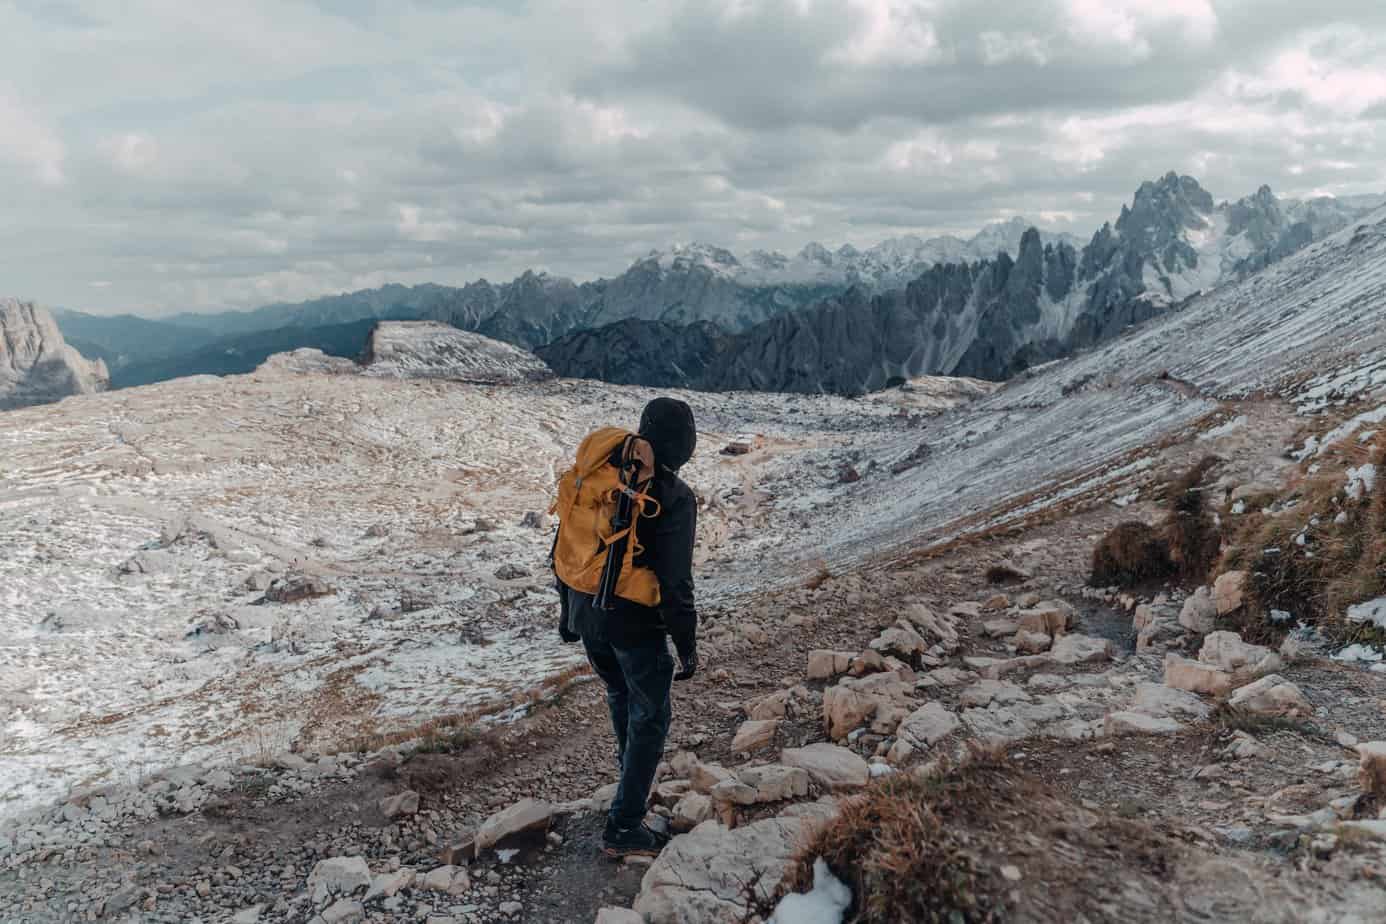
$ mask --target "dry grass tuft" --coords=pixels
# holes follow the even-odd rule
[[[987,569],[985,576],[988,583],[992,585],[1012,585],[1022,583],[1029,579],[1027,575],[1016,568],[1005,564],[997,564]]]
[[[1207,477],[1222,461],[1216,456],[1207,456],[1168,486],[1166,497],[1172,506],[1163,528],[1172,570],[1181,580],[1202,583],[1219,557],[1222,539],[1221,534],[1207,510],[1202,484]]]
[[[1207,509],[1202,485],[1207,476],[1222,460],[1209,455],[1166,486],[1165,496],[1171,510],[1159,527],[1139,521],[1122,522],[1100,540],[1093,553],[1090,585],[1099,587],[1110,586],[1131,587],[1172,577],[1185,581],[1203,582],[1220,554],[1222,537]]]
[[[908,922],[988,922],[1000,920],[1005,910],[1002,885],[985,872],[967,832],[976,828],[976,817],[997,811],[1016,796],[1014,782],[1003,763],[980,754],[964,766],[925,779],[903,774],[884,779],[859,796],[844,803],[837,817],[810,841],[791,874],[791,887],[802,891],[811,886],[813,859],[821,856],[836,876],[853,888],[854,904],[848,919],[861,924],[904,924]]]
[[[1386,451],[1386,434],[1369,443],[1344,447],[1338,454],[1343,467],[1329,466],[1294,485],[1281,500],[1279,514],[1249,514],[1230,542],[1221,567],[1227,570],[1239,568],[1250,572],[1248,618],[1257,619],[1273,609],[1288,611],[1297,619],[1334,629],[1343,640],[1375,640],[1382,632],[1374,626],[1353,626],[1342,621],[1347,606],[1386,594]],[[1355,499],[1347,494],[1345,469],[1369,463],[1376,464],[1379,474],[1374,490]]]
[[[1173,571],[1168,543],[1157,528],[1140,521],[1127,521],[1118,525],[1099,541],[1093,552],[1090,585],[1097,587],[1119,586],[1129,587],[1153,580],[1162,580]]]

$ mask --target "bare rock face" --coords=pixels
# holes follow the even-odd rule
[[[46,309],[11,298],[0,298],[0,411],[55,402],[69,396],[104,391],[109,385],[109,374],[104,362],[88,360],[66,343],[54,319]]]
[[[474,333],[431,321],[381,321],[373,330],[367,344],[365,360],[367,374],[403,378],[437,378],[487,384],[515,384],[548,380],[555,375],[541,359],[523,349]]]

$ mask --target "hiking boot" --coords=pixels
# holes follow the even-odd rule
[[[610,858],[620,858],[630,856],[658,856],[671,839],[668,835],[654,830],[642,823],[632,828],[617,828],[608,823],[603,839],[603,853]]]

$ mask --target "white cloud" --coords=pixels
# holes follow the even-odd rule
[[[1386,190],[1386,53],[1386,5],[1369,0],[1273,5],[1237,0],[1037,0],[1024,4],[938,0],[531,0],[525,3],[404,0],[392,5],[246,0],[217,10],[170,0],[134,0],[118,9],[97,0],[73,0],[73,16],[42,18],[43,5],[0,3],[0,246],[7,255],[7,286],[42,301],[100,310],[206,310],[301,298],[371,283],[507,279],[532,265],[583,278],[619,272],[634,257],[678,239],[795,250],[811,239],[864,246],[896,233],[968,232],[999,215],[1019,214],[1082,234],[1116,213],[1140,181],[1172,169],[1196,173],[1217,196],[1241,196],[1267,181],[1281,194]]]
[[[19,98],[17,92],[0,81],[0,158],[27,168],[35,179],[46,186],[59,186],[65,181],[64,162],[66,153],[64,144],[46,121]]]

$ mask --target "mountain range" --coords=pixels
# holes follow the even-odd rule
[[[877,293],[857,285],[802,311],[786,313],[741,332],[718,331],[706,325],[618,324],[574,333],[537,351],[558,374],[624,383],[720,390],[862,393],[920,375],[957,375],[999,380],[1025,368],[1103,341],[1196,295],[1240,279],[1345,226],[1383,202],[1382,198],[1279,200],[1267,186],[1238,201],[1218,204],[1193,178],[1171,173],[1142,185],[1114,223],[1105,224],[1081,250],[1065,240],[1047,242],[1033,227],[1023,233],[1015,256],[1004,251],[987,260],[932,265],[900,289]]]
[[[972,238],[899,236],[865,249],[810,244],[792,256],[765,250],[739,255],[709,244],[680,245],[639,258],[618,276],[583,283],[533,270],[505,283],[394,285],[250,311],[177,315],[162,321],[56,313],[70,342],[109,365],[114,388],[192,374],[250,372],[271,352],[312,346],[334,355],[357,355],[376,320],[439,321],[537,351],[559,374],[634,384],[720,389],[763,389],[857,393],[920,374],[970,375],[993,379],[1096,342],[1202,292],[1245,276],[1346,225],[1385,201],[1386,197],[1278,199],[1267,186],[1236,202],[1218,202],[1192,178],[1173,173],[1141,185],[1129,206],[1083,244],[1071,236],[1042,233],[1019,217],[988,226]]]

